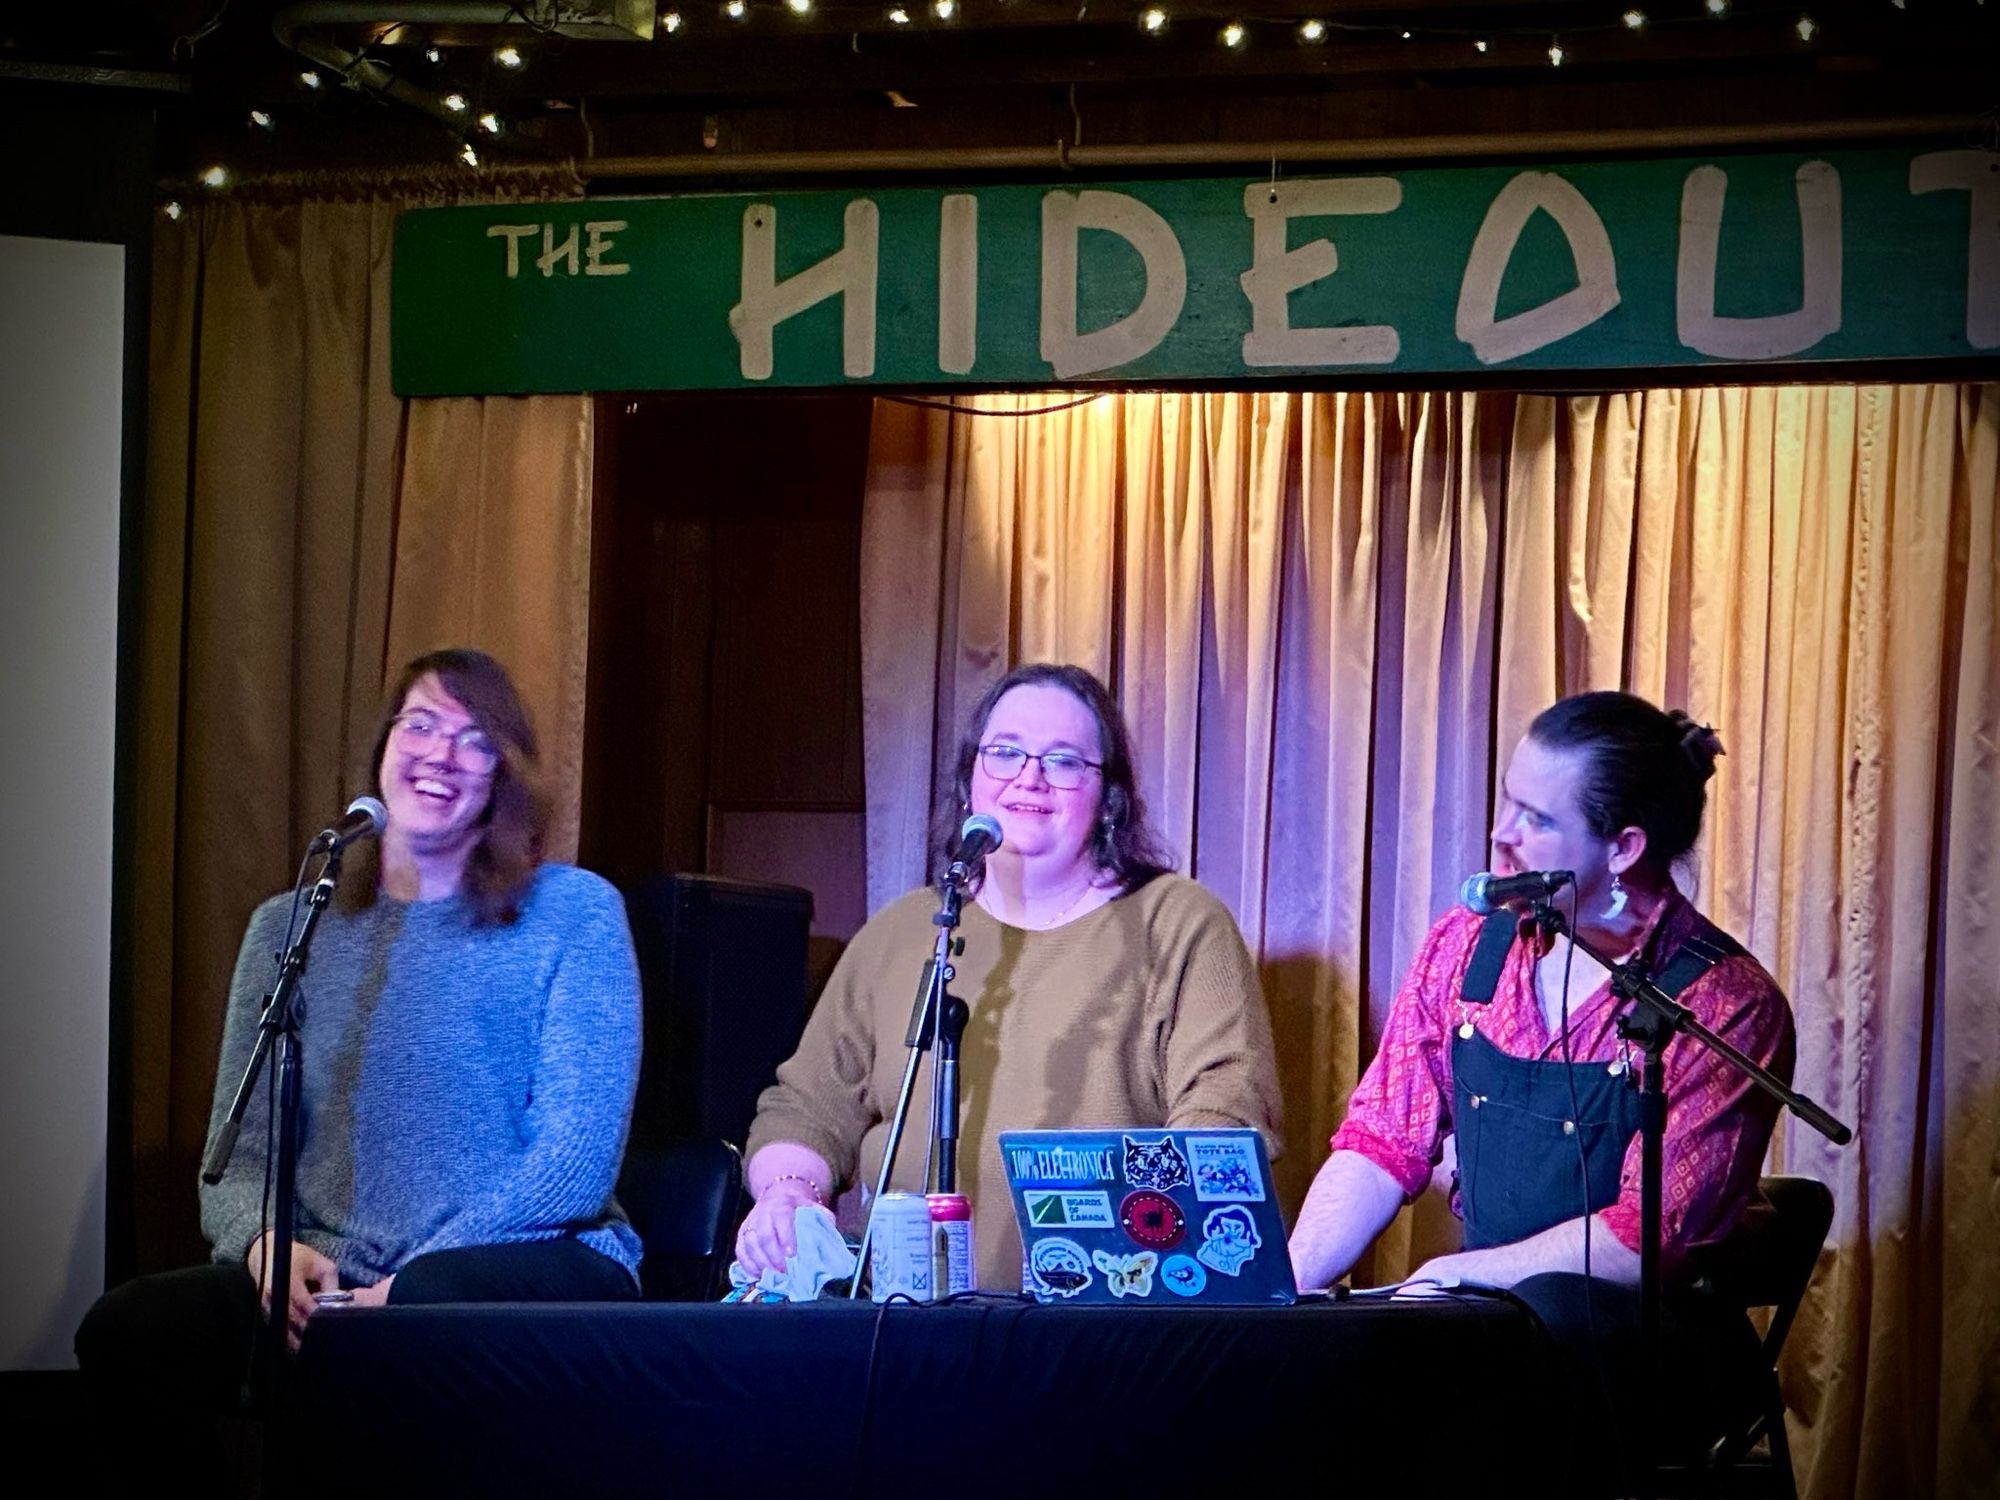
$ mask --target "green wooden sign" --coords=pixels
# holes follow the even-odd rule
[[[392,349],[396,391],[409,396],[616,390],[1208,381],[1373,374],[1667,368],[1747,362],[1989,358],[2000,342],[2000,154],[1943,149],[1437,169],[1298,177],[686,196],[409,211],[397,225]]]

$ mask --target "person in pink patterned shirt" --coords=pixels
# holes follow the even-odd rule
[[[1357,1088],[1291,1234],[1290,1251],[1301,1288],[1323,1288],[1346,1273],[1404,1205],[1425,1188],[1452,1133],[1458,1160],[1451,1205],[1466,1223],[1463,1249],[1428,1261],[1409,1280],[1433,1286],[1506,1289],[1532,1307],[1573,1360],[1576,1395],[1599,1439],[1585,1466],[1612,1475],[1639,1405],[1660,1389],[1637,1369],[1640,1156],[1636,1052],[1619,1036],[1608,972],[1564,937],[1549,938],[1529,917],[1486,919],[1457,907],[1435,923],[1395,999],[1376,1055]],[[1575,885],[1557,901],[1587,943],[1664,981],[1670,965],[1685,983],[1677,998],[1704,1023],[1784,1079],[1791,1075],[1795,1039],[1787,1000],[1760,963],[1693,909],[1673,878],[1696,841],[1720,745],[1711,730],[1624,693],[1597,692],[1566,699],[1540,714],[1510,758],[1491,842],[1493,872],[1573,871]],[[1695,1284],[1702,1262],[1752,1202],[1775,1115],[1774,1102],[1695,1040],[1676,1036],[1663,1057],[1669,1107],[1664,1145],[1662,1381],[1701,1392],[1677,1396],[1684,1450],[1704,1442],[1733,1416],[1755,1365],[1755,1340],[1744,1313],[1711,1302]]]

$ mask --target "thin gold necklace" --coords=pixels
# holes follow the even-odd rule
[[[1047,931],[1061,925],[1084,896],[1093,889],[1097,881],[1094,873],[1078,888],[1061,910],[1052,917],[1038,924],[1034,930]]]

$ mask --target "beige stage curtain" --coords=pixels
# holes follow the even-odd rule
[[[588,397],[401,402],[389,381],[389,282],[393,226],[401,208],[467,199],[580,196],[580,183],[565,169],[485,178],[297,179],[256,184],[156,228],[148,493],[143,521],[135,725],[137,836],[122,874],[133,894],[134,1266],[145,1271],[200,1258],[193,1187],[206,1124],[225,993],[246,917],[257,900],[289,884],[305,841],[355,793],[386,678],[414,653],[448,643],[483,647],[511,665],[535,714],[558,793],[554,854],[573,853],[580,798],[592,412]]]
[[[1296,1207],[1423,931],[1486,856],[1486,831],[1504,758],[1536,711],[1566,692],[1619,685],[1714,721],[1727,745],[1693,879],[1698,901],[1760,956],[1792,996],[1800,1037],[1798,1084],[1858,1129],[1843,1151],[1794,1122],[1773,1144],[1773,1168],[1822,1177],[1839,1199],[1834,1234],[1787,1354],[1785,1376],[1805,1494],[1824,1497],[1994,1493],[2000,1297],[1991,1268],[2000,1233],[2000,885],[1995,868],[2000,812],[2000,386],[1669,390],[1558,398],[1503,395],[1110,395],[1060,411],[1061,396],[969,398],[978,416],[878,402],[864,533],[863,647],[872,907],[925,878],[923,833],[963,711],[990,678],[1021,659],[1072,659],[1107,677],[1132,721],[1152,813],[1188,869],[1229,901],[1263,966],[1289,1109],[1282,1186]],[[1373,1275],[1394,1278],[1456,1233],[1435,1192],[1384,1237]]]

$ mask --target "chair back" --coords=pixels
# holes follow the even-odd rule
[[[733,1252],[734,1237],[743,1209],[743,1164],[739,1150],[727,1141],[694,1139],[628,1149],[617,1189],[618,1198],[643,1243],[640,1279],[647,1300],[703,1301],[718,1298]]]

